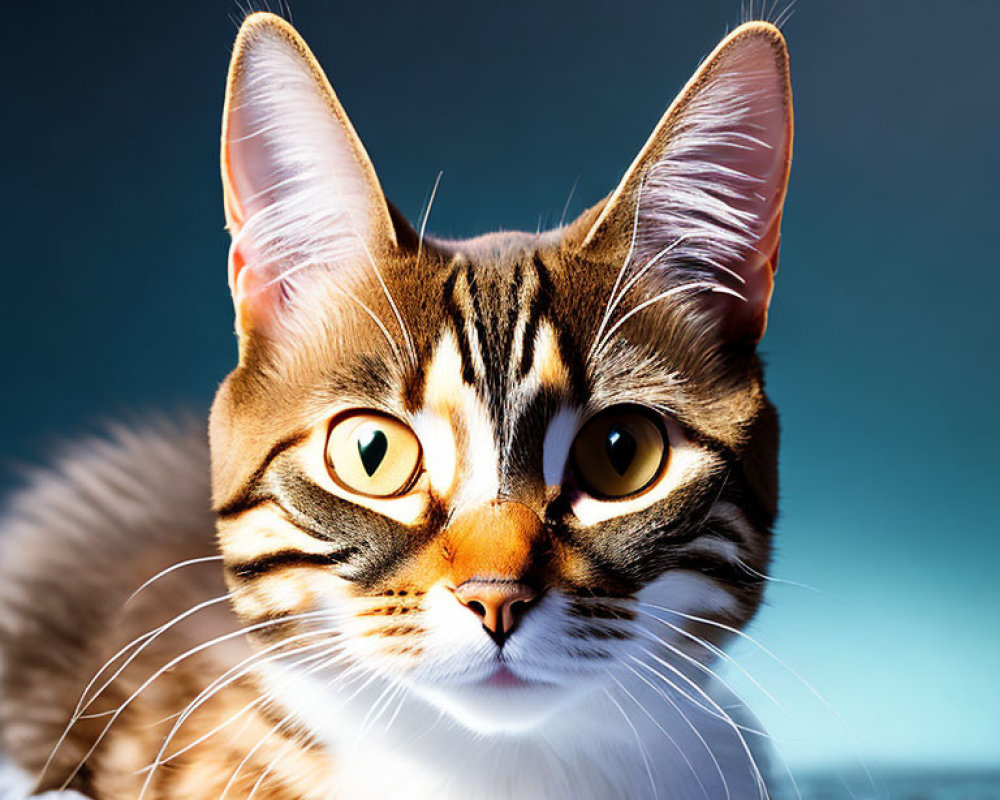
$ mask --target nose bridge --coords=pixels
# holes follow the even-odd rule
[[[513,501],[495,500],[460,514],[449,527],[446,545],[449,557],[452,585],[456,587],[469,580],[496,580],[532,583],[536,579],[545,542],[545,528],[537,514],[526,505]]]

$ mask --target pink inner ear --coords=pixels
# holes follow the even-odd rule
[[[238,307],[253,294],[254,303],[239,312],[242,318],[251,312],[259,322],[274,316],[277,309],[266,304],[306,295],[305,284],[319,272],[334,273],[339,281],[349,282],[370,270],[371,253],[380,250],[391,230],[386,204],[366,155],[336,99],[302,42],[282,23],[252,17],[238,39],[228,91],[223,146],[223,178],[227,216],[233,240],[230,256],[230,283]]]
[[[783,54],[771,36],[757,32],[740,36],[721,52],[676,111],[665,147],[643,180],[637,222],[636,263],[657,259],[658,271],[666,280],[701,282],[743,295],[745,302],[716,295],[709,305],[725,313],[730,329],[750,327],[758,337],[762,333],[777,260],[781,212],[786,186],[791,144],[791,109]]]

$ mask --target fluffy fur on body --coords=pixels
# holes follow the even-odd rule
[[[440,241],[418,235],[388,204],[362,145],[311,53],[287,22],[257,13],[240,30],[228,83],[222,158],[240,361],[215,398],[208,447],[202,430],[117,431],[109,441],[87,443],[16,497],[6,522],[0,581],[1,727],[5,749],[47,789],[70,785],[96,798],[458,798],[766,797],[770,773],[753,720],[715,677],[722,645],[751,619],[760,603],[776,507],[777,424],[754,349],[766,323],[791,146],[791,101],[784,41],[774,26],[753,22],[727,36],[676,100],[615,192],[567,227],[544,234],[496,234],[467,241]],[[386,488],[364,454],[373,440],[375,459],[413,457],[415,466]],[[378,433],[337,448],[337,431],[360,420]],[[619,419],[588,451],[588,429]],[[637,452],[646,476],[628,485]],[[632,443],[606,461],[623,435]]]

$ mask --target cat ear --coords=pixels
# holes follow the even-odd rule
[[[223,122],[221,159],[226,218],[232,238],[228,279],[237,311],[237,327],[240,333],[267,325],[312,269],[338,270],[348,282],[353,274],[364,269],[373,255],[396,243],[392,219],[373,167],[355,131],[314,56],[290,24],[273,14],[258,12],[247,17],[239,31],[229,69]]]
[[[600,249],[618,259],[628,258],[628,271],[644,269],[662,291],[676,288],[676,294],[698,293],[720,320],[725,337],[757,341],[763,333],[778,257],[780,220],[791,160],[793,121],[787,50],[782,34],[771,24],[755,21],[738,27],[717,46],[672,104],[585,236],[582,247]]]

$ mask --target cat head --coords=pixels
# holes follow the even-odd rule
[[[765,394],[755,346],[763,332],[777,259],[780,220],[791,155],[792,119],[787,53],[779,30],[765,22],[742,25],[719,44],[675,100],[614,192],[566,227],[538,234],[506,233],[455,242],[417,234],[385,199],[371,161],[315,59],[291,26],[272,14],[253,14],[240,30],[229,75],[221,149],[226,215],[232,238],[229,269],[241,358],[217,395],[211,418],[214,494],[227,579],[235,605],[263,659],[310,684],[316,703],[333,702],[365,680],[401,686],[475,730],[530,728],[629,670],[710,659],[727,634],[748,622],[759,605],[776,507],[777,422]]]

